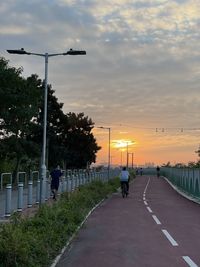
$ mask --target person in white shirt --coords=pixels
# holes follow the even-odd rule
[[[126,170],[126,167],[123,167],[121,173],[120,174],[120,178],[121,190],[122,188],[123,183],[126,183],[128,192],[129,192],[129,181],[130,175],[128,170]]]

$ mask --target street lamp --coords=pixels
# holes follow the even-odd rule
[[[133,168],[133,161],[134,153],[132,152],[127,154],[129,155],[127,156],[132,155],[132,170]]]
[[[41,166],[40,185],[40,204],[45,201],[45,195],[46,175],[46,138],[47,118],[47,100],[48,92],[47,94],[48,89],[47,85],[48,73],[48,58],[50,57],[62,55],[64,56],[67,55],[86,55],[86,51],[69,49],[71,50],[64,53],[57,53],[53,54],[45,53],[44,54],[38,53],[34,53],[25,51],[24,48],[20,48],[22,49],[14,50],[7,50],[7,52],[11,54],[26,55],[33,55],[43,57],[45,58],[45,82],[44,101],[44,109],[43,128],[43,140],[42,153]]]
[[[127,168],[128,170],[129,162],[129,158],[128,145],[131,145],[135,142],[131,141],[126,141],[126,147],[127,161]]]
[[[102,127],[98,127],[96,128],[105,129],[109,131],[109,138],[108,153],[108,181],[110,177],[110,146],[111,132],[111,128],[110,127],[106,127],[100,126]]]

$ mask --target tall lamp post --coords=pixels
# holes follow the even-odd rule
[[[132,170],[133,168],[133,159],[134,153],[132,152],[127,154],[129,155],[127,156],[132,155]]]
[[[127,170],[129,166],[129,155],[130,153],[128,151],[128,146],[133,144],[135,142],[131,141],[126,141],[126,147],[127,161]],[[132,155],[132,157],[133,157],[133,156]]]
[[[127,154],[127,168],[128,170],[129,161],[129,157],[128,148],[128,144],[129,142],[128,141],[126,142],[127,146],[127,152],[126,150]]]
[[[47,85],[48,75],[48,58],[51,57],[63,55],[63,56],[68,55],[86,55],[86,51],[69,49],[71,50],[64,53],[56,53],[52,54],[46,53],[43,54],[39,53],[26,52],[22,47],[21,49],[15,50],[7,50],[7,52],[11,54],[26,55],[33,55],[37,56],[44,57],[45,61],[45,80],[44,103],[44,108],[43,127],[43,139],[42,152],[41,163],[40,188],[40,204],[44,202],[45,200],[45,194],[46,176],[46,138],[47,118],[47,103],[48,89]]]
[[[110,127],[106,127],[100,126],[102,127],[98,127],[96,128],[105,129],[109,131],[109,138],[108,153],[108,181],[110,177],[110,158],[111,160],[110,151],[110,146],[111,132],[111,128]]]

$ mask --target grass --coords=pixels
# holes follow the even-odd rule
[[[0,224],[0,267],[45,267],[50,265],[53,260],[59,253],[84,219],[88,212],[98,203],[119,188],[119,179],[116,178],[106,183],[99,181],[95,181],[87,185],[82,186],[71,194],[67,193],[62,194],[61,198],[51,206],[46,205],[42,205],[34,217],[30,218],[22,218],[17,212],[13,215],[9,224]]]

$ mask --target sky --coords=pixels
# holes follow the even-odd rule
[[[82,112],[94,121],[95,125],[93,133],[102,149],[97,155],[97,164],[106,164],[108,160],[109,130],[96,127],[111,128],[110,144],[111,148],[111,163],[125,165],[127,153],[132,153],[134,164],[139,165],[147,163],[163,164],[169,162],[173,164],[197,161],[199,156],[194,152],[198,149],[200,142],[200,26],[200,0],[59,0],[0,0],[0,56],[8,59],[11,66],[24,68],[23,75],[26,77],[34,73],[38,74],[40,78],[44,78],[44,58],[25,55],[12,55],[7,53],[5,49],[18,49],[23,47],[27,51],[37,53],[62,53],[72,49],[86,50],[87,56],[60,56],[49,58],[48,83],[52,85],[60,102],[64,103],[64,112]],[[120,147],[124,147],[123,152]]]

